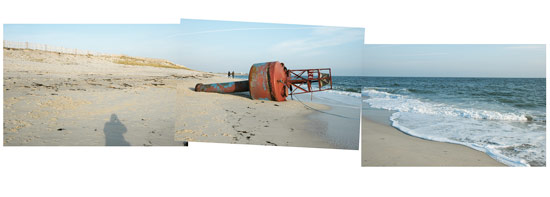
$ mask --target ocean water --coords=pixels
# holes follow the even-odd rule
[[[362,77],[359,83],[363,86],[362,91],[363,106],[372,108],[390,110],[394,112],[390,118],[392,126],[408,134],[430,140],[460,144],[465,145],[485,153],[508,166],[546,166],[546,79],[524,78],[418,78],[396,77]]]

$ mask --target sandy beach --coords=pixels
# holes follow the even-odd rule
[[[355,115],[352,110],[311,102],[302,102],[294,100],[283,102],[263,101],[250,99],[249,93],[225,94],[195,92],[194,88],[197,83],[212,83],[243,80],[194,70],[162,60],[121,56],[99,56],[67,54],[34,50],[4,49],[4,146],[31,145],[82,145],[86,146],[121,145],[153,146],[164,145],[183,145],[184,141],[191,141],[303,147],[351,149],[334,140],[334,128],[351,129],[355,130],[358,120],[346,119],[339,120],[331,117],[331,113],[342,113],[350,118]],[[357,146],[358,130],[356,136],[348,135],[346,139]]]
[[[174,141],[174,131],[176,92],[176,81],[188,77],[209,77],[209,74],[189,70],[166,61],[143,58],[139,59],[116,56],[99,56],[67,54],[34,50],[13,50],[4,49],[4,123],[3,142],[5,146],[32,145],[59,145],[63,146],[80,145],[90,146],[101,145],[135,145],[139,146],[162,145],[180,145],[184,143]],[[143,66],[147,64],[154,66]]]
[[[327,134],[328,124],[317,116],[319,112],[315,110],[330,110],[329,106],[316,103],[310,103],[304,104],[295,100],[290,100],[283,102],[252,100],[248,92],[229,94],[224,94],[200,92],[195,92],[194,88],[197,83],[215,83],[231,81],[238,81],[243,79],[232,79],[225,77],[200,78],[180,80],[178,86],[176,132],[176,140],[181,141],[215,142],[222,143],[251,144],[259,145],[325,148],[343,148],[332,142],[326,138]]]
[[[389,117],[392,112],[385,110],[363,109],[361,146],[362,157],[361,161],[362,166],[506,166],[498,162],[486,154],[468,147],[460,145],[426,140],[408,135],[389,125]]]

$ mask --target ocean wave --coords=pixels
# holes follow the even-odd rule
[[[355,92],[346,91],[336,90],[328,90],[325,92],[329,93],[341,95],[349,96],[357,98],[361,98],[361,93]]]
[[[412,89],[408,89],[406,90],[413,93],[424,94],[431,94],[435,93],[434,91],[426,90],[419,89],[415,89],[411,88]]]
[[[401,95],[384,92],[373,89],[364,89],[362,93],[366,98],[364,101],[371,107],[375,108],[398,111],[401,112],[413,112],[422,114],[439,115],[486,120],[495,120],[518,121],[531,121],[533,120],[532,116],[525,114],[520,114],[501,112],[471,108],[469,109],[462,108],[446,104],[424,102],[420,100]]]
[[[327,90],[319,92],[314,93],[317,94],[321,94],[325,93],[332,94],[348,96],[361,99],[361,93],[357,91],[360,91],[360,89],[355,90],[357,89],[349,88],[351,89],[337,89]],[[307,85],[301,85],[302,88],[307,89]]]

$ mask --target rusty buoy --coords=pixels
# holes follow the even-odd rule
[[[285,101],[288,94],[288,89],[286,83],[288,76],[287,70],[283,63],[277,61],[273,62],[259,63],[252,65],[249,74],[249,84],[250,94],[253,99],[264,100],[281,101]]]
[[[249,89],[249,85],[248,81],[239,81],[235,82],[218,83],[210,84],[204,84],[200,83],[196,84],[195,89],[195,91],[202,92],[211,92],[224,93],[241,92],[248,91]]]
[[[327,90],[332,88],[331,72],[330,68],[316,69],[288,70],[283,63],[276,61],[272,62],[258,63],[252,65],[249,74],[249,81],[242,81],[221,83],[207,84],[198,83],[195,87],[195,91],[202,92],[207,92],[228,93],[249,91],[252,99],[278,101],[286,101],[290,89],[290,95]],[[315,82],[319,85],[316,90],[312,86]],[[324,86],[330,84],[330,88],[324,88]],[[323,71],[328,71],[328,73],[323,73]],[[295,86],[294,90],[291,89]]]

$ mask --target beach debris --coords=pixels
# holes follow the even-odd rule
[[[249,74],[249,80],[243,81],[221,83],[207,84],[198,83],[195,87],[195,91],[200,92],[208,92],[227,93],[244,92],[249,91],[252,99],[278,101],[286,101],[286,96],[297,94],[310,93],[332,89],[331,68],[311,69],[305,69],[289,70],[280,62],[276,61],[274,62],[257,63],[252,65]]]

